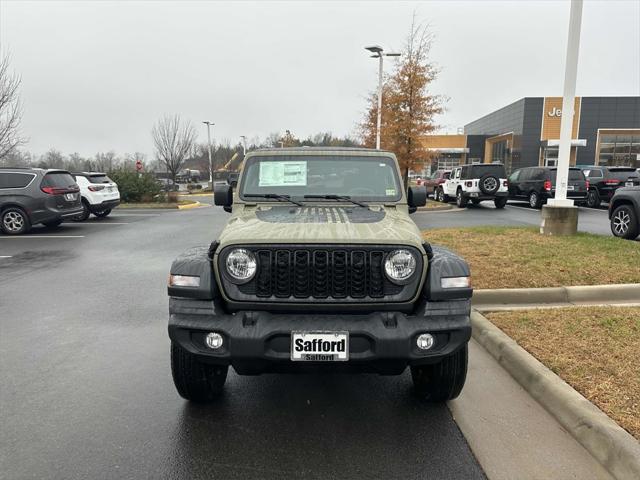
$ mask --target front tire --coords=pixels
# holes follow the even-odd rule
[[[28,216],[21,208],[15,207],[10,207],[3,210],[0,215],[0,230],[7,235],[18,235],[23,234],[29,231],[31,227],[31,224]]]
[[[431,402],[444,402],[458,397],[465,383],[467,370],[468,358],[468,345],[465,344],[460,350],[446,357],[438,363],[411,367],[411,373],[416,395],[422,399]]]
[[[466,208],[468,201],[467,197],[463,194],[462,190],[458,190],[456,194],[456,204],[458,208]]]
[[[631,240],[638,237],[640,228],[638,224],[638,219],[632,205],[621,205],[614,210],[611,217],[610,225],[613,235],[617,237]]]
[[[201,403],[211,402],[222,393],[228,371],[228,366],[214,365],[206,364],[198,361],[194,355],[188,352],[172,342],[171,347],[171,367],[174,384],[180,396],[192,402]]]

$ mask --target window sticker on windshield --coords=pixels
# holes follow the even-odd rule
[[[386,196],[395,196],[396,194],[396,190],[394,189],[386,189]]]
[[[261,162],[259,172],[259,187],[284,186],[307,186],[307,161],[274,161],[272,162]]]

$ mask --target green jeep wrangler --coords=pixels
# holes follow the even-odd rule
[[[197,402],[212,401],[222,390],[230,364],[241,375],[281,372],[344,371],[399,375],[409,366],[416,393],[426,400],[440,402],[457,397],[465,382],[470,334],[470,301],[472,294],[467,263],[450,251],[426,243],[409,215],[426,202],[425,187],[411,187],[405,193],[397,161],[393,153],[378,150],[334,148],[261,149],[248,153],[236,188],[227,184],[215,185],[214,202],[232,214],[220,237],[209,246],[191,248],[173,262],[169,278],[171,361],[174,383],[181,397]]]

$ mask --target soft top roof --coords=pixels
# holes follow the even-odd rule
[[[309,155],[320,156],[325,155],[329,156],[342,155],[347,156],[351,155],[356,156],[373,156],[396,157],[391,151],[364,148],[344,147],[288,147],[286,148],[269,148],[253,150],[247,153],[247,158],[254,156],[270,156]]]

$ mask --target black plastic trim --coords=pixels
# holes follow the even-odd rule
[[[209,258],[208,253],[210,247],[204,246],[198,246],[187,250],[174,260],[171,267],[170,274],[177,275],[197,276],[201,279],[199,287],[188,287],[168,286],[168,295],[174,297],[180,297],[207,300],[213,299],[217,293],[217,288],[212,266],[212,262]]]

